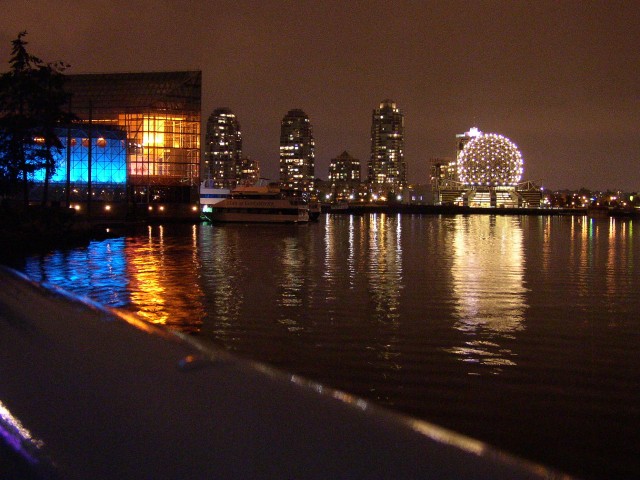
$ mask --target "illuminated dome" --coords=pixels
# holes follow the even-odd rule
[[[522,177],[523,169],[523,158],[516,145],[507,138],[501,135],[484,133],[470,139],[458,156],[457,167],[459,179],[463,184],[470,185],[503,186],[515,185],[519,183]]]

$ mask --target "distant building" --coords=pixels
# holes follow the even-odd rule
[[[368,165],[368,181],[372,193],[377,195],[390,193],[399,194],[405,186],[407,172],[404,156],[404,116],[397,107],[396,103],[387,99],[380,103],[379,107],[373,111],[371,133],[371,155]]]
[[[430,178],[433,194],[432,196],[435,202],[441,204],[449,204],[453,202],[458,195],[458,192],[461,187],[457,175],[457,163],[455,158],[451,157],[437,157],[430,159]],[[446,192],[453,192],[447,194]]]
[[[242,151],[242,138],[240,125],[234,113],[229,108],[220,108],[213,111],[208,120],[205,138],[203,177],[212,180],[215,188],[233,188],[240,182]]]
[[[401,197],[401,203],[415,205],[429,205],[433,204],[433,192],[430,185],[408,185],[403,191]]]
[[[451,157],[436,157],[430,159],[430,176],[432,185],[436,185],[449,180],[457,180],[456,167],[456,160]]]
[[[247,157],[243,157],[240,162],[240,173],[239,177],[238,184],[245,186],[252,186],[257,184],[260,178],[259,162],[251,159]]]
[[[342,154],[331,160],[328,179],[331,186],[331,191],[332,199],[336,201],[347,200],[352,200],[357,197],[357,193],[361,182],[361,166],[359,160],[351,156],[348,152],[344,151]]]
[[[314,185],[315,147],[311,124],[307,115],[301,109],[293,109],[288,112],[281,121],[280,150],[280,183],[283,188],[308,193],[312,192]]]

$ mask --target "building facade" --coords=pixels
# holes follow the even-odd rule
[[[332,200],[336,201],[353,200],[357,195],[361,181],[361,165],[359,160],[351,156],[348,152],[344,152],[331,160],[329,170],[328,180],[331,186],[331,194]]]
[[[84,125],[72,125],[56,128],[55,132],[60,140],[62,147],[60,151],[52,151],[56,167],[50,179],[48,197],[58,204],[64,202],[75,208],[79,208],[79,203],[87,200],[89,192],[94,201],[122,202],[126,201],[127,165],[126,132],[120,128],[98,125]],[[33,186],[30,193],[30,201],[39,201],[44,197],[43,188],[45,180],[45,170],[41,169],[32,174]]]
[[[373,195],[399,194],[406,185],[406,164],[404,158],[404,117],[395,102],[387,99],[380,103],[379,107],[373,111],[371,133],[371,154],[368,166],[368,181]]]
[[[153,211],[153,204],[187,205],[188,212],[197,203],[200,172],[201,71],[172,72],[65,75],[65,90],[70,93],[69,109],[78,119],[72,126],[61,128],[59,134],[63,147],[57,158],[57,169],[50,186],[50,198],[55,201],[76,202],[75,208],[101,201],[119,201],[140,206],[143,211]],[[34,192],[41,188],[39,179],[35,178]],[[161,211],[169,213],[172,209],[163,207]]]
[[[204,160],[203,177],[212,180],[215,188],[235,188],[240,182],[242,163],[242,137],[240,125],[234,113],[229,108],[220,108],[213,111],[208,120],[205,137]]]
[[[430,159],[430,181],[432,189],[432,197],[436,204],[453,204],[455,200],[459,197],[459,191],[463,188],[458,179],[457,172],[457,160],[452,157],[436,157]]]
[[[260,178],[260,171],[259,162],[248,157],[243,157],[240,162],[240,169],[239,184],[245,186],[252,186],[257,184]]]
[[[284,116],[281,122],[280,147],[280,184],[282,188],[298,191],[304,193],[311,193],[314,187],[315,163],[315,146],[311,123],[307,115],[301,109],[292,109]]]

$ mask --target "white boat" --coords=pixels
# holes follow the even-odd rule
[[[212,222],[293,223],[309,222],[309,206],[303,199],[287,195],[277,187],[271,186],[239,186],[232,190],[209,188],[202,184],[201,189],[201,208],[203,217]]]
[[[213,180],[208,179],[202,182],[200,186],[200,204],[202,212],[210,211],[211,207],[223,200],[230,197],[231,193],[231,189],[221,188],[215,188]]]

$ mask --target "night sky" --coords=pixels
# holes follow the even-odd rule
[[[236,113],[242,128],[245,154],[260,161],[263,176],[277,178],[280,119],[292,108],[301,108],[310,116],[316,141],[316,177],[326,178],[330,159],[346,150],[362,162],[364,175],[369,154],[371,113],[385,97],[396,101],[405,116],[405,154],[410,182],[427,183],[430,157],[455,155],[455,135],[477,125],[482,131],[504,134],[520,147],[525,163],[524,178],[553,189],[578,188],[640,190],[640,3],[635,0],[621,1],[394,1],[244,1],[73,0],[62,2],[0,0],[0,71],[7,70],[11,42],[21,30],[28,30],[29,51],[47,61],[62,60],[72,65],[68,73],[126,72],[200,69],[203,73],[203,125],[214,108],[229,107]]]

